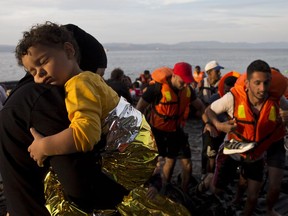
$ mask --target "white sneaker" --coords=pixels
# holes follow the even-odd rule
[[[231,140],[224,143],[224,148],[223,153],[226,154],[230,154],[243,153],[255,147],[256,143],[257,142],[252,142],[248,143],[237,141],[233,139],[231,139]]]

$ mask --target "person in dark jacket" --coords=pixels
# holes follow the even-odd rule
[[[66,118],[67,114],[63,97],[64,89],[54,86],[47,86],[34,84],[32,76],[25,76],[18,84],[18,85],[9,97],[0,113],[0,130],[2,135],[0,137],[0,168],[3,179],[4,187],[4,192],[7,202],[7,210],[11,216],[32,215],[36,215],[48,216],[50,215],[45,206],[43,179],[45,174],[48,170],[47,166],[40,168],[30,157],[27,148],[34,139],[29,130],[30,124],[34,125],[38,122],[42,122],[41,128],[46,127],[46,133],[54,133],[58,130],[64,129],[69,123]]]
[[[40,216],[50,215],[45,206],[43,179],[48,170],[48,164],[46,163],[43,168],[38,167],[36,163],[31,158],[27,149],[32,142],[33,138],[29,130],[32,125],[44,135],[51,135],[64,129],[70,124],[67,117],[67,113],[64,101],[64,89],[56,86],[34,84],[32,76],[27,74],[17,85],[11,93],[8,100],[5,102],[3,110],[0,113],[0,129],[1,133],[0,144],[0,170],[3,178],[4,186],[4,190],[7,206],[7,210],[11,216],[24,215],[34,216],[42,215]],[[107,64],[107,60],[105,52],[101,44],[96,39],[74,24],[68,24],[64,26],[72,32],[80,48],[81,52],[80,64],[83,69],[93,71],[98,73],[99,68],[106,68]],[[55,157],[49,163],[60,164],[55,162],[60,157]]]
[[[128,102],[132,104],[133,102],[129,89],[129,88],[123,81],[124,75],[124,71],[120,68],[115,68],[111,73],[110,78],[106,82],[113,90],[117,92],[119,97],[121,96],[125,98]]]
[[[69,31],[73,33],[73,35],[76,40],[80,50],[80,57],[81,59],[80,64],[80,68],[84,71],[88,70],[96,73],[100,75],[101,76],[103,76],[107,67],[107,58],[105,50],[102,44],[94,37],[77,26],[73,24],[68,24],[64,25]]]

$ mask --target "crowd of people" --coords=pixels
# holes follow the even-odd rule
[[[234,173],[240,168],[238,192],[232,202],[237,203],[246,195],[246,203],[243,209],[243,216],[253,215],[263,181],[264,170],[268,169],[267,215],[274,216],[279,215],[273,208],[279,197],[285,164],[287,145],[285,141],[285,128],[288,121],[287,78],[263,60],[255,60],[248,65],[246,73],[231,71],[222,76],[221,71],[224,67],[214,60],[207,63],[202,72],[200,66],[195,66],[195,72],[189,62],[176,62],[172,68],[163,66],[152,71],[144,70],[133,82],[121,68],[114,68],[108,81],[103,78],[107,64],[106,54],[101,43],[92,36],[74,24],[59,25],[48,21],[34,26],[23,34],[15,50],[15,54],[19,65],[27,72],[7,98],[1,94],[2,109],[0,113],[0,171],[2,175],[4,188],[5,212],[0,214],[13,216],[32,215],[92,215],[137,215],[137,211],[157,212],[169,215],[194,215],[187,202],[174,200],[164,194],[165,189],[170,184],[176,160],[181,164],[181,181],[178,189],[189,197],[208,191],[220,199],[227,186],[235,177]],[[186,121],[191,115],[203,123],[202,144],[202,178],[195,187],[196,193],[191,194],[188,188],[193,174],[189,136],[184,130]]]

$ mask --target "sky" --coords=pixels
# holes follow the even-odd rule
[[[181,42],[200,41],[241,42],[255,43],[264,42],[288,42],[288,0],[243,0],[239,1],[227,0],[47,0],[0,0],[0,45],[16,45],[23,32],[29,30],[33,25],[47,21],[51,21],[60,24],[74,23],[95,37],[102,43],[132,43],[136,44],[157,43],[173,44]]]

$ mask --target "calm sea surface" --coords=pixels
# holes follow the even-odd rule
[[[237,71],[241,73],[245,71],[247,67],[253,60],[260,59],[264,60],[271,66],[278,68],[288,76],[288,49],[196,49],[190,50],[165,50],[133,51],[116,51],[110,50],[107,52],[108,64],[105,74],[106,79],[110,77],[110,73],[114,68],[119,67],[123,69],[126,75],[130,76],[133,82],[138,75],[146,69],[152,71],[159,67],[165,66],[172,67],[176,62],[183,61],[189,62],[193,67],[197,65],[204,69],[206,63],[212,60],[217,60],[219,64],[225,67],[222,71],[222,75],[232,70]],[[19,80],[24,74],[23,69],[17,65],[15,58],[13,53],[4,52],[0,52],[0,81],[6,81]]]

